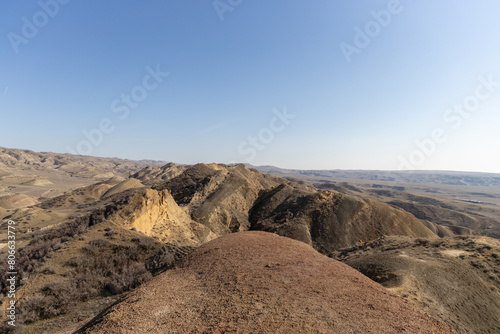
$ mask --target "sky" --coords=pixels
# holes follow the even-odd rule
[[[396,1],[252,0],[161,0],[140,1],[124,0],[42,0],[38,1],[1,1],[0,6],[0,146],[40,151],[135,159],[149,159],[191,164],[201,162],[234,163],[238,162],[301,169],[456,170],[500,173],[500,23],[500,2],[493,0]]]

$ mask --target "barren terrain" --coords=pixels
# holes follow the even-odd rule
[[[404,237],[389,237],[333,253],[333,257],[346,263],[384,286],[394,293],[408,300],[455,329],[458,333],[500,333],[500,241],[491,238],[472,236],[457,237],[431,240],[422,238],[416,239]]]
[[[244,231],[263,231],[301,241],[303,246],[346,262],[460,333],[497,331],[494,314],[498,309],[498,261],[495,240],[476,236],[482,233],[494,237],[498,226],[494,204],[472,203],[446,199],[444,185],[438,185],[439,191],[424,193],[410,191],[426,188],[430,184],[408,183],[403,186],[375,183],[370,180],[306,180],[293,177],[281,178],[242,165],[200,164],[190,166],[148,161],[132,161],[2,149],[0,157],[0,191],[0,228],[5,232],[8,219],[16,221],[16,268],[19,273],[17,283],[18,333],[71,333],[111,305],[147,282],[157,281],[177,266],[176,273],[190,271],[177,262],[191,252],[218,238]],[[320,319],[305,317],[307,311],[296,306],[298,317],[293,318],[303,325],[308,321],[318,321],[318,326],[324,326],[323,319],[332,316],[336,325],[341,326],[342,320],[331,314]],[[480,186],[488,189],[480,192],[472,185],[460,185],[472,193],[493,194],[494,184]],[[1,261],[0,287],[4,297],[6,292],[6,261]],[[301,262],[296,268],[288,267],[290,277],[300,274],[308,266]],[[0,257],[6,257],[6,233],[0,234]],[[270,294],[264,294],[261,303],[282,307]],[[240,250],[232,250],[229,242],[225,260],[234,265],[229,255],[240,256]],[[363,268],[372,264],[379,266],[382,279]],[[297,300],[289,299],[291,304],[314,297],[297,292]],[[217,314],[214,306],[207,305],[206,317]],[[389,286],[384,276],[405,284]],[[193,291],[199,291],[199,281],[193,278]],[[418,273],[433,273],[430,280]],[[194,268],[210,262],[201,260]],[[8,298],[2,298],[4,311]],[[391,238],[406,238],[403,243]],[[433,180],[437,179],[430,174],[424,177]],[[288,261],[284,253],[279,261]],[[257,290],[272,288],[260,285]],[[485,321],[479,322],[480,315],[484,315]],[[233,283],[233,278],[223,276]]]
[[[270,166],[256,167],[260,171],[293,180],[299,180],[314,184],[319,188],[339,191],[360,196],[366,196],[392,205],[410,212],[420,219],[429,221],[442,226],[446,226],[461,234],[466,233],[477,233],[495,238],[500,238],[500,174],[446,171],[371,171],[353,170],[311,171],[282,169]]]
[[[398,333],[404,332],[448,333],[452,331],[412,305],[397,297],[351,268],[318,253],[304,243],[262,232],[241,232],[216,239],[202,246],[179,263],[175,269],[162,274],[132,293],[84,328],[81,333],[224,333],[233,332],[244,333]]]

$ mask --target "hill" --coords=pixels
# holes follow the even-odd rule
[[[333,257],[349,265],[384,286],[390,291],[406,299],[445,323],[460,333],[500,333],[500,241],[491,238],[474,236],[460,236],[452,238],[434,239],[399,237],[392,236],[332,253]]]
[[[51,198],[62,194],[67,191],[115,177],[127,177],[147,167],[154,168],[162,166],[167,162],[149,161],[136,161],[114,158],[104,158],[45,152],[41,153],[28,150],[4,148],[0,146],[0,197],[4,195],[23,194],[38,199]]]
[[[368,197],[391,205],[412,213],[419,219],[429,221],[437,225],[446,227],[459,234],[476,233],[500,239],[500,174],[488,173],[446,171],[398,171],[354,170],[302,170],[284,169],[271,166],[249,166],[266,173],[298,182],[313,183],[318,189],[332,190],[359,196]],[[449,234],[445,231],[439,231],[441,237]]]
[[[171,270],[175,263],[193,250],[219,237],[246,231],[264,231],[301,241],[323,254],[331,255],[342,249],[359,247],[389,237],[399,236],[418,240],[424,238],[432,243],[460,234],[476,233],[471,216],[440,200],[392,189],[369,188],[345,183],[313,182],[264,174],[243,165],[199,164],[192,166],[169,164],[145,167],[139,162],[123,162],[123,169],[103,168],[97,175],[83,176],[77,173],[57,178],[59,164],[49,163],[46,172],[43,163],[45,153],[34,153],[36,159],[28,163],[18,162],[16,167],[2,167],[10,174],[0,181],[0,187],[9,191],[0,209],[3,231],[9,218],[16,222],[17,269],[20,277],[17,282],[19,321],[19,333],[41,333],[66,329],[77,323],[84,322],[157,275]],[[389,198],[402,203],[412,202],[421,211],[414,211],[417,216],[404,210],[412,207],[382,202]],[[5,262],[0,262],[0,293],[6,293]],[[60,191],[37,197],[35,189],[49,186]],[[94,164],[92,157],[79,157],[83,171]],[[6,256],[6,235],[0,237],[0,256]],[[489,285],[483,285],[478,294],[495,296]],[[450,281],[458,271],[443,265]],[[483,267],[470,268],[471,275],[483,275]],[[464,311],[473,314],[477,304],[466,304]],[[437,267],[442,259],[437,253],[432,255]],[[103,159],[98,164],[112,166],[114,162]],[[443,248],[453,250],[452,243],[445,242]],[[22,194],[30,186],[32,197]],[[454,319],[459,325],[468,326],[460,321],[466,317]],[[440,281],[436,288],[441,286],[444,292],[446,282]],[[52,183],[33,182],[29,180],[48,180]],[[11,183],[19,175],[24,181]],[[67,179],[77,180],[72,184],[66,184]],[[439,318],[432,308],[428,308],[430,313]],[[458,325],[447,322],[450,326],[460,329]],[[103,173],[113,177],[101,179]]]
[[[205,244],[185,258],[174,269],[162,274],[136,290],[78,332],[83,333],[203,333],[212,332],[267,333],[341,333],[358,332],[391,333],[412,332],[452,333],[454,332],[412,305],[389,293],[383,288],[351,268],[318,253],[303,243],[264,232],[242,232],[222,237]]]

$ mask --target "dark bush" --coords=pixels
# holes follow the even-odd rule
[[[16,320],[16,326],[14,327],[8,324],[8,322],[7,321],[0,325],[0,333],[5,334],[12,334],[21,333],[23,332],[23,328],[21,324],[19,324]]]
[[[144,237],[143,239],[142,237],[139,243],[139,246],[145,250],[149,250],[155,248],[157,243],[154,239],[148,237]]]
[[[15,268],[18,273],[18,276],[22,279],[17,282],[18,285],[29,277],[29,274],[39,267],[43,265],[47,258],[49,258],[52,252],[61,248],[61,243],[59,239],[55,238],[48,238],[44,236],[37,235],[29,244],[18,251],[16,255],[16,263]],[[2,261],[0,264],[0,293],[5,293],[7,290],[7,275],[8,269],[6,261]]]
[[[40,271],[44,274],[54,274],[56,273],[56,269],[52,266],[49,266],[42,269],[44,270]]]
[[[42,296],[34,296],[21,303],[19,308],[20,320],[21,323],[28,323],[43,319],[50,318],[65,313],[69,308],[80,300],[79,295],[81,294],[75,288],[72,283],[68,281],[62,282],[54,282],[47,285],[41,290]]]
[[[135,262],[122,269],[120,273],[115,273],[111,278],[110,282],[106,284],[105,289],[112,294],[119,294],[137,287],[143,283],[148,281],[152,277],[151,273],[147,271],[144,265],[136,262]]]
[[[21,323],[28,323],[33,322],[39,320],[44,313],[45,306],[48,301],[46,298],[38,296],[34,296],[25,301],[21,303],[18,310],[20,315],[20,319],[19,319]]]
[[[105,234],[105,236],[110,237],[112,237],[116,235],[117,234],[119,233],[111,229],[109,229]]]
[[[152,238],[141,238],[138,245],[126,246],[112,245],[109,241],[102,239],[90,241],[82,250],[82,254],[71,259],[68,264],[74,268],[62,275],[69,280],[62,282],[54,282],[46,286],[41,290],[40,295],[29,298],[19,305],[20,324],[24,322],[28,323],[42,319],[49,318],[67,312],[75,303],[104,294],[109,295],[109,293],[117,294],[134,288],[151,278],[151,274],[145,269],[144,260],[154,252],[157,243]],[[27,282],[31,273],[42,268],[46,260],[51,257],[52,253],[60,249],[64,243],[84,232],[90,227],[103,221],[129,202],[130,196],[115,197],[114,202],[89,214],[53,228],[33,233],[32,238],[28,245],[18,250],[16,256],[16,269],[19,279],[16,285],[21,285]],[[0,261],[0,294],[5,295],[8,290],[7,281],[8,266],[7,261]],[[50,269],[44,273],[51,273],[55,270]],[[49,203],[45,203],[42,207],[46,206],[50,207]],[[108,233],[113,231],[109,228]]]
[[[20,310],[24,322],[31,322],[56,316],[67,312],[77,303],[102,295],[116,295],[132,289],[151,279],[152,275],[145,267],[144,260],[149,254],[145,251],[145,246],[133,245],[115,245],[104,239],[91,240],[83,249],[81,254],[76,256],[69,260],[67,264],[74,268],[70,279],[62,282],[54,282],[47,285],[41,290],[42,296],[33,297],[22,303]],[[156,242],[145,241],[148,249],[154,249]]]

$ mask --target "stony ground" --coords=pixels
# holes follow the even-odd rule
[[[348,264],[384,286],[394,293],[406,299],[450,326],[460,333],[500,333],[500,241],[491,238],[476,236],[458,236],[453,238],[433,239],[400,237],[393,236],[356,246],[334,253],[335,258]]]
[[[78,333],[400,333],[454,333],[450,329],[408,302],[390,293],[384,288],[348,266],[320,254],[306,244],[265,232],[242,232],[222,237],[203,245],[181,261],[176,269],[165,272],[130,294],[120,302]]]

